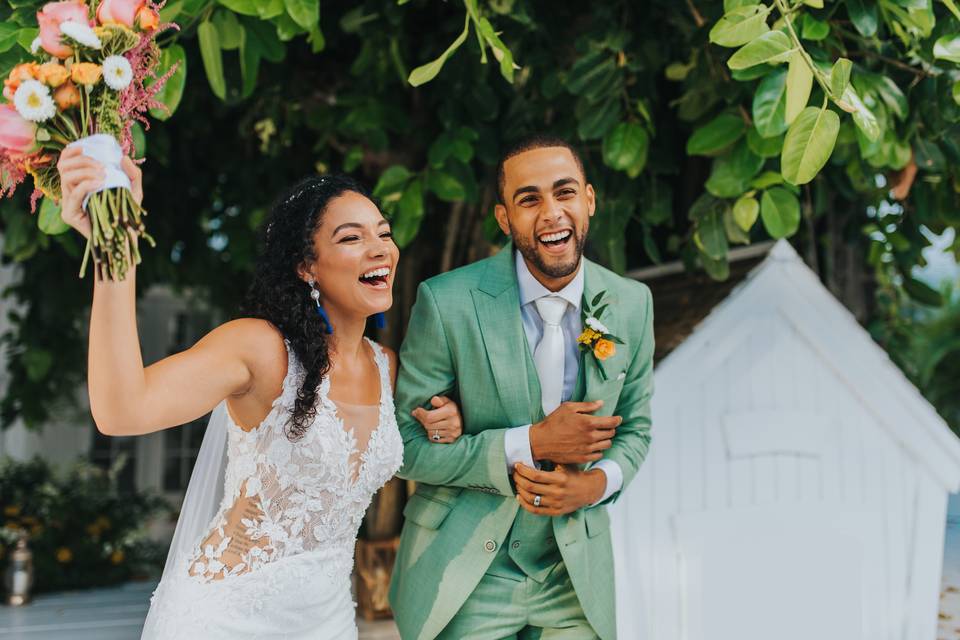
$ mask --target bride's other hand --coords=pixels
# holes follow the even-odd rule
[[[411,412],[413,417],[421,423],[432,443],[447,444],[455,442],[462,434],[462,419],[458,404],[446,396],[433,396],[429,402],[434,409],[428,410],[419,406]]]
[[[89,238],[91,233],[91,225],[89,217],[82,207],[84,197],[100,188],[105,177],[105,171],[101,163],[85,155],[79,147],[69,147],[62,151],[57,165],[60,175],[62,196],[61,205],[61,216],[66,223],[81,233],[85,238]],[[143,193],[142,184],[142,173],[129,157],[124,156],[120,166],[131,181],[131,192],[138,203],[142,202]]]

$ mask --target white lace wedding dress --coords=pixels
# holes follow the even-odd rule
[[[396,425],[387,355],[377,344],[369,340],[380,375],[380,404],[369,407],[336,404],[328,397],[329,379],[319,386],[316,418],[299,440],[288,440],[287,424],[304,371],[288,346],[288,370],[281,393],[267,417],[254,430],[244,431],[229,419],[226,424],[226,464],[224,468],[223,498],[216,516],[189,545],[193,552],[169,561],[153,599],[142,637],[149,640],[234,640],[250,638],[325,639],[357,638],[351,580],[355,542],[362,518],[376,490],[391,478],[402,464],[402,441]]]

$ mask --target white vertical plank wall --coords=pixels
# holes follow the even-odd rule
[[[935,638],[947,492],[960,489],[960,442],[841,305],[824,289],[787,243],[778,243],[767,257],[657,368],[652,450],[636,478],[611,509],[617,571],[618,629],[621,640],[753,640],[754,636],[721,637],[690,616],[703,609],[711,596],[692,567],[703,564],[700,556],[686,567],[677,527],[682,521],[685,536],[710,541],[710,522],[726,525],[741,512],[745,522],[763,522],[766,510],[773,519],[802,513],[804,526],[863,554],[845,565],[856,576],[823,576],[825,587],[832,578],[862,585],[862,596],[848,608],[863,612],[859,640],[931,640]],[[730,438],[756,438],[756,443],[732,442]],[[811,614],[796,602],[798,616]],[[779,637],[776,629],[770,629],[767,638]],[[755,421],[737,427],[736,419]],[[736,532],[750,538],[751,529]]]

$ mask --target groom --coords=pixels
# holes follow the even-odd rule
[[[606,507],[633,478],[648,451],[653,361],[652,302],[648,288],[581,258],[596,198],[577,152],[563,140],[535,136],[509,149],[498,166],[497,222],[512,241],[495,256],[422,282],[401,352],[395,404],[405,449],[401,476],[419,483],[404,512],[406,519],[391,587],[391,601],[403,640],[532,638],[613,640],[616,636],[613,560]],[[430,409],[432,396],[447,393],[459,397],[465,434],[452,444],[431,443],[431,423],[441,426],[442,409]],[[623,341],[582,352],[578,347],[587,308],[607,307],[590,325]]]

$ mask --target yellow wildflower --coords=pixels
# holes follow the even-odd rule
[[[588,345],[592,344],[593,342],[601,337],[601,334],[594,330],[590,328],[585,328],[577,340],[578,343]]]

